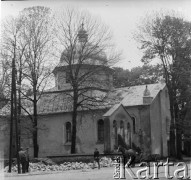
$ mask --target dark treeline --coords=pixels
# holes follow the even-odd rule
[[[118,67],[114,67],[114,86],[117,87],[123,87],[139,85],[146,84],[150,84],[160,82],[163,78],[163,70],[162,65],[156,64],[158,65],[146,65],[135,67],[130,70],[126,69],[126,70],[122,68]]]

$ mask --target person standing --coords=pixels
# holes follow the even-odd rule
[[[136,155],[137,154],[135,150],[131,149],[128,149],[128,150],[123,147],[120,145],[119,146],[117,151],[120,152],[122,152],[124,160],[124,164],[126,164],[128,167],[136,165],[133,163],[135,163]],[[126,158],[128,158],[129,156],[129,162],[128,160],[127,165],[126,162]]]
[[[128,155],[129,153],[130,158],[128,162],[127,161],[127,165],[128,167],[135,166],[134,162],[135,164],[136,154],[137,154],[136,151],[132,150],[134,149],[131,149],[127,150]]]
[[[29,155],[29,148],[27,146],[26,151],[26,172],[29,172],[29,160],[30,162]]]
[[[98,169],[100,169],[99,155],[99,152],[97,148],[96,148],[94,152],[94,162],[97,162],[98,164]]]
[[[27,161],[26,157],[26,153],[21,146],[19,153],[19,157],[22,167],[22,173],[25,173],[26,171],[26,161],[27,163],[26,159]]]

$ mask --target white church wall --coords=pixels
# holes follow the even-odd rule
[[[39,120],[39,126],[43,127],[43,129],[38,131],[39,147],[39,157],[43,157],[57,155],[61,155],[70,154],[71,143],[66,142],[66,137],[65,126],[66,122],[72,122],[72,118],[71,113],[62,113],[64,114],[59,114],[42,116]],[[93,153],[95,148],[99,149],[100,153],[103,153],[104,149],[104,145],[102,142],[101,144],[97,142],[97,121],[102,118],[101,113],[100,114],[98,113],[94,116],[90,113],[83,112],[85,113],[78,115],[77,126],[76,145],[76,149],[78,154],[82,154],[86,153],[91,154]]]

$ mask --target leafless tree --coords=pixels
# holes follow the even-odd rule
[[[42,93],[47,85],[48,78],[51,72],[50,63],[50,53],[52,49],[51,24],[51,12],[49,8],[36,6],[36,7],[26,8],[21,12],[17,18],[12,18],[8,21],[3,24],[4,29],[4,33],[2,37],[3,40],[1,44],[2,48],[1,55],[3,58],[2,64],[6,59],[9,69],[11,68],[11,61],[15,52],[15,58],[17,73],[15,74],[17,83],[18,109],[18,117],[20,120],[22,115],[21,111],[28,115],[28,116],[32,121],[33,142],[34,150],[34,157],[38,156],[37,128],[37,103],[40,98]],[[29,105],[33,107],[32,110],[25,105]],[[13,46],[16,49],[13,52]]]
[[[0,103],[0,108],[4,106],[7,100],[8,95],[9,97],[10,89],[10,77],[11,73],[9,67],[7,57],[7,55],[6,55],[1,52],[1,59],[2,57],[0,64],[1,69],[0,72],[0,99],[1,105]]]
[[[70,8],[66,8],[57,16],[56,29],[55,33],[57,40],[57,50],[59,56],[61,53],[61,57],[59,65],[55,68],[54,73],[61,68],[65,74],[63,78],[63,82],[69,86],[63,87],[61,83],[57,83],[58,90],[68,90],[64,92],[66,95],[71,97],[72,105],[72,136],[71,153],[76,153],[76,144],[77,118],[78,110],[88,110],[98,108],[98,106],[104,106],[105,103],[104,100],[106,93],[112,86],[112,79],[110,66],[117,62],[120,58],[120,53],[116,53],[114,44],[112,42],[112,36],[110,31],[108,27],[102,23],[99,19],[92,16],[87,12],[74,9]]]
[[[27,8],[21,12],[21,16],[24,26],[22,33],[23,33],[23,39],[28,43],[24,52],[25,62],[25,68],[28,70],[24,72],[25,81],[25,85],[21,91],[23,97],[32,102],[33,110],[32,116],[33,134],[34,157],[38,157],[38,137],[37,131],[38,123],[37,125],[38,120],[37,103],[40,98],[43,91],[47,84],[48,78],[51,73],[50,64],[50,53],[52,49],[52,42],[51,21],[51,10],[48,8],[40,6],[35,7]]]
[[[10,88],[6,88],[6,86],[3,87],[4,94],[7,89],[10,92],[10,89],[11,89],[11,93],[10,93],[6,93],[7,97],[6,97],[11,103],[11,111],[10,132],[10,142],[9,163],[9,172],[11,172],[11,166],[12,148],[13,140],[12,142],[13,127],[13,123],[15,126],[16,144],[18,168],[18,173],[20,173],[20,169],[18,153],[19,149],[19,133],[18,128],[17,107],[17,102],[16,81],[16,76],[17,76],[15,64],[16,60],[19,56],[18,52],[20,40],[21,35],[22,23],[19,18],[11,18],[4,22],[3,26],[1,46],[2,47],[1,52],[1,58],[2,56],[1,62],[5,62],[6,71],[7,71],[11,72],[12,76],[12,77],[8,76],[8,81],[6,81],[6,85],[10,85],[10,78],[11,80],[11,84]]]
[[[1,63],[2,67],[1,74],[1,88],[3,93],[4,91],[4,96],[6,96],[7,100],[10,95],[11,79],[11,63],[14,56],[15,56],[15,59],[22,59],[22,56],[19,55],[20,51],[22,51],[23,53],[24,48],[21,49],[20,45],[21,41],[21,32],[22,24],[19,18],[8,17],[2,24],[1,43]]]

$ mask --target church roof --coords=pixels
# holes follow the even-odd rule
[[[129,116],[130,116],[126,109],[125,108],[121,103],[117,104],[116,104],[107,111],[103,116],[105,117],[109,117],[110,116],[121,107],[125,110],[126,114],[127,112]]]
[[[103,116],[106,116],[104,117],[112,115],[120,106],[122,106],[120,103],[118,104],[116,104],[107,111]]]
[[[120,88],[118,88],[114,91],[116,91],[116,95],[113,94],[113,96],[121,96],[121,102],[125,107],[130,106],[144,105],[143,102],[143,95],[146,88],[146,85],[137,85],[139,86],[135,86]],[[147,87],[150,92],[150,97],[153,97],[153,100],[156,97],[160,90],[161,90],[167,85],[165,84],[158,83],[156,84],[148,84]]]
[[[140,86],[135,86],[119,88],[114,89],[109,92],[104,92],[96,91],[94,92],[97,97],[102,97],[103,101],[93,103],[95,104],[90,104],[85,108],[79,110],[87,110],[90,108],[95,110],[100,109],[107,109],[113,107],[113,106],[117,107],[119,106],[115,104],[121,104],[125,107],[131,106],[144,105],[143,102],[143,94],[145,90],[146,86],[146,85],[138,85]],[[38,114],[47,114],[54,113],[71,112],[72,110],[72,103],[71,96],[70,92],[59,91],[56,91],[52,92],[47,92],[41,95],[41,98],[38,103]],[[162,90],[165,86],[165,84],[159,84],[161,83],[157,84],[151,84],[147,85],[147,87],[150,92],[150,96],[154,98],[156,97],[160,90]],[[0,111],[0,115],[6,115],[9,111],[10,113],[10,105],[8,104],[1,110]],[[28,101],[26,104],[27,110],[32,113],[32,103]]]

